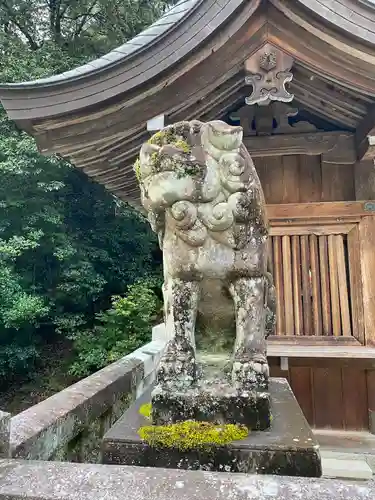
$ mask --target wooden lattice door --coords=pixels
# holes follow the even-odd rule
[[[314,336],[353,336],[359,340],[363,341],[363,311],[360,276],[358,224],[336,224],[311,227],[307,224],[293,227],[284,226],[272,227],[270,234],[269,257],[277,294],[277,335]]]

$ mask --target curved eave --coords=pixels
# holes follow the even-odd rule
[[[346,36],[351,38],[354,37],[368,45],[375,45],[375,5],[369,0],[328,0],[299,0],[300,4],[307,9],[310,13],[323,20],[334,28],[338,28]]]
[[[370,94],[375,94],[374,76],[375,72],[375,10],[358,0],[271,0],[267,3],[260,0],[182,0],[160,20],[135,38],[101,58],[68,72],[52,77],[25,83],[0,85],[0,98],[10,118],[20,122],[50,118],[83,111],[104,103],[109,105],[121,96],[126,96],[127,100],[137,102],[139,94],[154,93],[161,87],[155,81],[165,74],[164,85],[171,84],[170,74],[175,66],[181,63],[195,53],[200,46],[216,35],[235,14],[247,5],[250,13],[275,9],[289,19],[303,34],[307,32],[326,43],[330,50],[335,50],[341,54],[343,65],[347,56],[354,58],[359,68],[363,67],[363,83],[355,77],[355,70],[343,78],[348,84]],[[305,59],[306,64],[314,64],[314,55],[308,55],[308,47],[299,47],[292,56]],[[329,74],[330,64],[323,66],[322,71]],[[332,71],[331,79],[337,78],[337,72]],[[337,11],[332,10],[334,3]]]
[[[11,119],[18,120],[32,120],[73,113],[96,105],[100,102],[114,101],[120,95],[128,95],[130,99],[137,99],[137,89],[142,87],[143,91],[147,88],[152,92],[152,83],[155,78],[163,74],[168,74],[174,66],[196,50],[207,38],[211,37],[245,0],[188,0],[187,3],[190,7],[181,18],[181,12],[167,15],[162,19],[177,16],[176,21],[168,25],[168,29],[155,39],[148,41],[147,30],[124,46],[124,50],[119,48],[102,58],[66,74],[27,84],[10,84],[0,86],[0,98]],[[103,65],[101,60],[112,57],[119,58],[116,63]],[[146,41],[139,50],[129,51],[139,40]],[[254,8],[259,4],[260,0],[253,0]],[[88,66],[101,66],[95,69]],[[155,24],[150,29],[155,29]]]
[[[29,90],[39,88],[59,86],[69,83],[76,82],[83,79],[87,79],[100,74],[121,65],[128,59],[139,56],[144,50],[148,50],[151,46],[164,38],[171,31],[178,26],[181,21],[185,21],[193,11],[203,0],[180,0],[176,5],[165,13],[161,18],[132,39],[101,57],[68,71],[52,76],[30,81],[20,82],[0,85],[0,89],[8,89]]]
[[[168,122],[196,118],[206,120],[223,117],[251,91],[244,84],[244,61],[268,41],[293,57],[295,77],[291,85],[296,103],[312,114],[344,130],[358,130],[371,109],[375,111],[375,43],[363,42],[364,32],[348,35],[347,30],[328,20],[316,10],[311,11],[315,3],[302,0],[190,0],[189,9],[157,38],[113,64],[106,64],[99,69],[83,70],[75,76],[59,77],[17,86],[0,86],[0,97],[9,116],[35,137],[41,152],[55,152],[70,159],[74,164],[118,196],[139,206],[139,189],[131,166],[142,142],[147,139],[146,122],[159,114],[164,114]],[[368,13],[375,29],[375,10],[366,8]],[[348,13],[347,23],[354,22],[355,17],[351,20]],[[356,9],[360,3],[352,1]],[[321,1],[326,5],[331,3],[327,0]],[[177,5],[188,5],[188,1]]]

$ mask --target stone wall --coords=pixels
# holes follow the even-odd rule
[[[154,381],[155,371],[165,346],[164,340],[156,340],[151,342],[129,355],[34,406],[10,419],[10,443],[6,443],[9,432],[9,420],[6,414],[0,415],[0,459],[7,456],[32,460],[53,460],[79,462],[98,462],[100,458],[100,441],[102,436],[121,415],[130,402],[144,391]]]
[[[221,472],[215,473],[192,471],[153,469],[142,467],[127,467],[123,466],[24,461],[14,460],[0,460],[0,500],[95,500],[205,500],[209,499],[224,500],[374,500],[375,490],[373,481],[353,483],[335,480],[280,476],[259,476],[247,474],[229,474]]]

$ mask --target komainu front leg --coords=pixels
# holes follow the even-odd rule
[[[163,288],[165,312],[165,322],[167,335],[169,339],[165,354],[161,360],[157,376],[157,382],[162,385],[177,385],[183,387],[192,385],[196,381],[197,375],[197,368],[195,354],[195,327],[200,289],[198,282],[191,282],[169,278],[165,283]]]
[[[266,317],[266,280],[262,277],[256,278],[241,278],[237,280],[230,285],[230,289],[234,302],[236,322],[236,338],[234,350],[234,360],[232,372],[232,380],[235,386],[246,390],[255,389],[268,389],[268,384],[269,370],[266,353],[265,327]]]

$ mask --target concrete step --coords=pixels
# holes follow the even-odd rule
[[[343,479],[364,480],[368,480],[372,478],[372,470],[366,461],[362,459],[333,458],[332,456],[328,457],[322,453],[322,461],[323,477]]]

